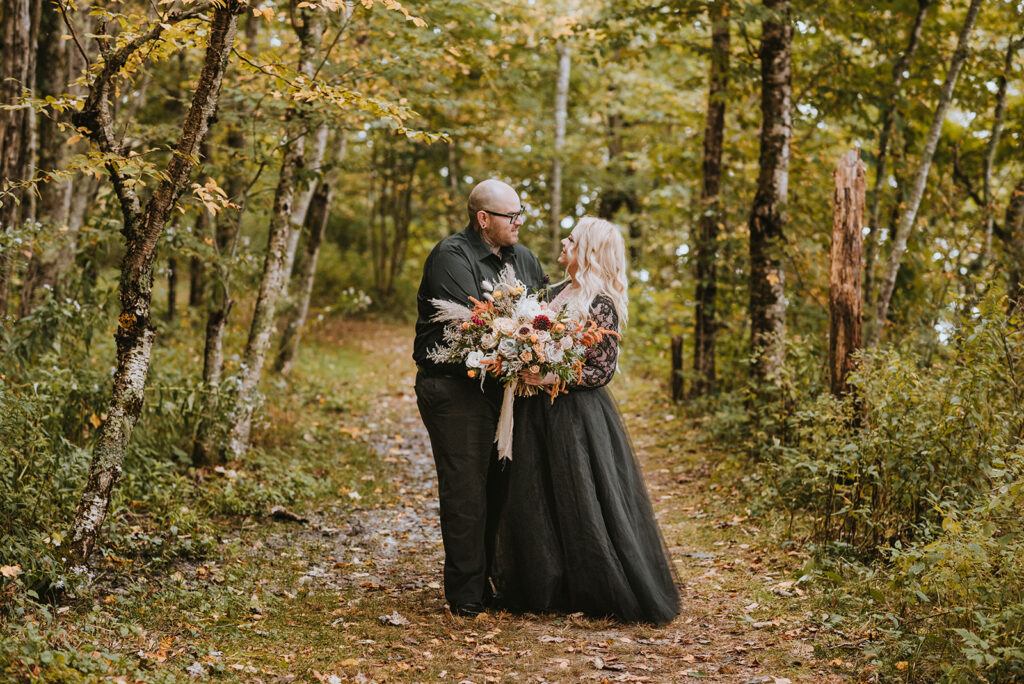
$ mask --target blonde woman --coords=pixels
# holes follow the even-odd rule
[[[611,616],[624,621],[666,624],[679,613],[679,596],[638,463],[614,401],[604,388],[616,371],[619,340],[611,334],[588,353],[581,380],[552,403],[545,394],[517,402],[509,487],[496,544],[492,576],[499,596],[508,608],[532,611],[581,612],[595,616]],[[620,331],[626,322],[628,304],[625,249],[619,228],[605,220],[584,216],[563,243],[558,263],[565,268],[569,278],[553,288],[553,304],[586,313],[603,328]],[[554,380],[523,373],[522,381],[540,386]]]

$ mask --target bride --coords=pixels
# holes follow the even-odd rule
[[[679,596],[639,466],[615,403],[604,387],[614,376],[618,351],[617,336],[609,335],[589,351],[580,381],[551,402],[546,393],[516,401],[513,458],[505,503],[496,543],[493,578],[502,603],[513,609],[533,611],[583,612],[593,616],[612,616],[624,621],[665,624],[679,613]],[[584,216],[563,243],[558,262],[570,276],[552,289],[552,305],[588,314],[602,328],[619,331],[627,319],[626,259],[623,238],[615,225],[600,219]],[[522,373],[522,381],[535,385],[551,384],[556,378]]]

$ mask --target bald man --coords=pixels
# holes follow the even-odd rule
[[[512,265],[519,279],[531,289],[541,288],[545,275],[534,253],[518,244],[523,209],[515,189],[499,180],[486,180],[473,187],[467,202],[469,224],[463,231],[439,241],[427,259],[417,297],[418,313],[413,357],[418,367],[415,389],[421,416],[429,434],[438,478],[441,526],[445,555],[444,578],[445,595],[453,614],[470,617],[481,613],[490,599],[489,568],[504,482],[498,464],[494,440],[502,396],[501,385],[489,378],[481,391],[480,382],[469,379],[463,365],[435,365],[426,356],[442,339],[444,325],[430,320],[436,310],[430,300],[437,298],[469,305],[469,297],[483,300],[482,280],[495,280],[507,263]]]

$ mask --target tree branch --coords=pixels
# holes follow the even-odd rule
[[[63,18],[64,22],[68,29],[78,49],[86,64],[87,68],[91,67],[91,62],[78,36],[76,31],[67,14],[65,6],[62,0],[57,0],[57,4]]]
[[[172,25],[197,16],[209,10],[212,3],[202,3],[191,8],[168,13],[164,21],[155,23],[149,30],[139,35],[116,50],[104,49],[103,68],[90,85],[87,97],[82,109],[72,117],[73,124],[88,129],[90,137],[104,153],[123,156],[123,149],[114,129],[114,120],[109,103],[113,80],[135,52],[148,43],[157,40],[164,31]],[[142,213],[142,207],[140,199],[128,180],[119,170],[116,162],[110,161],[106,166],[123,212],[125,230],[134,230]]]

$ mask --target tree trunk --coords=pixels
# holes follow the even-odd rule
[[[1024,176],[1018,182],[1011,195],[1007,208],[1003,232],[1005,236],[1005,249],[1007,253],[1008,289],[1008,311],[1019,310],[1024,299],[1024,247]]]
[[[319,250],[329,217],[331,203],[333,199],[333,188],[324,180],[316,190],[306,217],[306,225],[308,233],[303,256],[296,279],[297,285],[295,294],[297,301],[288,320],[275,364],[275,371],[285,376],[290,374],[297,356],[301,335],[308,313],[311,294],[313,287]]]
[[[672,402],[678,402],[683,398],[684,392],[683,365],[683,339],[681,335],[673,335],[670,340],[671,373],[670,378],[670,391]]]
[[[1012,72],[1015,55],[1023,39],[1011,39],[1006,52],[1003,71],[999,76],[993,124],[986,149],[983,172],[983,249],[972,270],[980,272],[986,265],[990,257],[995,223],[992,193],[992,183],[993,167],[1005,120],[1008,83],[1008,79]]]
[[[716,378],[715,353],[716,313],[716,270],[718,234],[723,220],[719,200],[730,44],[729,0],[720,0],[709,5],[712,39],[709,73],[709,90],[703,150],[701,204],[701,212],[695,250],[695,274],[696,288],[695,301],[694,350],[695,394],[707,394],[713,392]]]
[[[866,184],[864,163],[860,161],[859,150],[853,150],[842,157],[834,173],[834,197],[829,290],[830,316],[829,339],[829,362],[831,391],[836,396],[846,395],[852,388],[846,382],[854,367],[853,353],[861,347],[861,315],[862,305],[861,282],[862,244]]]
[[[215,461],[223,451],[220,443],[223,436],[223,426],[220,417],[220,386],[223,369],[223,344],[224,330],[234,303],[230,295],[230,265],[233,261],[246,200],[247,184],[244,169],[245,134],[239,126],[228,131],[226,142],[231,158],[227,166],[230,170],[224,187],[228,200],[239,209],[224,209],[218,214],[215,224],[214,244],[217,254],[207,305],[207,319],[205,329],[203,384],[205,390],[203,411],[198,419],[192,453],[193,464],[199,468]]]
[[[84,214],[101,183],[92,176],[79,175],[72,179],[50,180],[39,185],[37,218],[44,231],[56,233],[57,238],[36,246],[39,251],[31,257],[25,272],[19,297],[19,318],[27,315],[44,299],[46,290],[60,291],[62,277],[72,267],[77,233],[82,224]],[[36,64],[37,98],[83,93],[81,86],[73,85],[86,68],[85,58],[78,52],[75,41],[61,38],[68,30],[60,11],[46,2],[40,17],[39,37]],[[38,123],[38,167],[42,173],[65,168],[69,154],[86,150],[86,142],[71,146],[66,145],[66,134],[60,131],[59,124],[67,120],[69,115],[51,111],[40,115]],[[77,12],[69,14],[68,19],[79,37],[89,34],[91,22],[86,6],[80,6]]]
[[[758,185],[749,222],[751,344],[755,377],[762,381],[775,381],[785,359],[785,321],[786,309],[784,271],[782,266],[783,230],[788,217],[785,212],[788,190],[788,174],[792,125],[791,102],[791,49],[792,33],[789,0],[765,0],[764,5],[771,15],[763,21],[760,54],[762,82],[762,120]]]
[[[169,322],[174,320],[177,312],[176,308],[178,284],[178,272],[179,268],[177,256],[168,256],[167,265],[167,305],[166,318]]]
[[[621,157],[623,152],[622,130],[625,126],[624,117],[618,113],[608,114],[607,121],[608,144],[607,149],[609,162],[606,172],[613,180],[614,186],[603,188],[598,206],[598,217],[612,221],[623,206],[632,214],[636,214],[639,209],[639,202],[633,190],[624,179],[631,179],[636,173],[632,165],[627,164],[620,168]],[[640,245],[642,235],[639,224],[635,219],[631,219],[628,227],[629,235],[628,246],[630,262],[635,265],[639,262],[641,252]],[[609,91],[615,91],[613,86]]]
[[[565,139],[567,112],[567,104],[571,63],[569,46],[561,39],[557,44],[558,67],[556,84],[554,116],[555,120],[555,132],[552,162],[550,217],[549,222],[549,234],[552,253],[556,257],[560,251],[560,226],[562,210],[562,157]]]
[[[202,69],[172,157],[163,170],[144,211],[136,191],[113,163],[107,167],[123,212],[126,248],[121,267],[120,295],[121,309],[116,333],[117,361],[106,419],[99,428],[88,477],[69,533],[71,557],[80,562],[86,562],[94,547],[109,506],[111,493],[121,473],[124,456],[142,407],[155,332],[150,323],[154,251],[178,197],[188,179],[216,105],[243,4],[230,0],[214,7],[208,29],[208,44]],[[88,128],[91,136],[106,154],[120,154],[122,150],[110,110],[111,83],[137,48],[160,36],[147,34],[120,47],[108,49],[81,111],[75,117],[75,125]],[[194,15],[195,8],[165,15],[164,26]]]
[[[33,36],[33,3],[38,0],[3,0],[0,15],[3,33],[1,44],[3,58],[0,64],[0,106],[12,106],[20,100],[23,89],[34,90],[33,57],[36,46],[30,43]],[[7,109],[0,107],[0,231],[10,232],[18,228],[27,214],[22,204],[28,194],[11,186],[17,181],[26,179],[25,171],[29,165],[25,155],[31,144],[26,135],[29,124],[29,108],[15,108]],[[4,325],[7,317],[14,252],[9,252],[0,245],[0,325]]]
[[[869,233],[866,239],[865,252],[864,296],[866,304],[870,302],[873,295],[874,267],[878,243],[878,235],[881,201],[887,175],[887,168],[890,142],[895,124],[897,107],[901,97],[901,90],[914,55],[919,44],[925,17],[932,0],[918,0],[918,11],[904,51],[892,70],[892,83],[888,100],[884,103],[882,128],[879,138],[878,150],[875,156],[875,174],[869,223]]]
[[[298,245],[309,208],[311,200],[318,184],[317,179],[314,177],[308,180],[308,185],[297,191],[292,212],[291,223],[291,231],[289,235],[285,266],[286,278],[282,292],[282,298],[287,297]],[[329,129],[325,123],[319,126],[313,140],[313,147],[305,162],[306,168],[311,172],[319,172],[323,163],[327,144]]]
[[[308,233],[303,256],[296,279],[297,285],[295,306],[290,312],[274,367],[277,372],[285,376],[289,375],[297,357],[302,332],[306,323],[315,277],[319,250],[328,221],[334,194],[334,188],[339,179],[342,160],[347,156],[347,139],[343,131],[339,133],[338,153],[332,161],[331,171],[321,181],[312,199],[305,222]]]
[[[195,309],[204,305],[206,293],[206,266],[203,260],[197,256],[191,256],[189,264],[189,306]],[[207,238],[210,226],[210,211],[201,206],[196,221],[194,231],[195,236],[200,239]]]
[[[285,152],[276,189],[266,255],[254,314],[244,355],[236,402],[229,420],[230,437],[227,447],[230,456],[239,457],[249,449],[252,417],[257,401],[257,389],[273,331],[277,306],[287,275],[285,270],[292,202],[294,197],[297,173],[301,165],[304,142],[299,137]]]
[[[258,400],[257,390],[273,332],[278,302],[289,274],[286,269],[288,243],[291,230],[292,213],[299,173],[304,161],[305,143],[304,137],[298,137],[285,151],[275,195],[267,248],[258,296],[244,356],[237,397],[229,421],[228,453],[236,457],[243,455],[249,447],[253,414]],[[301,40],[299,73],[311,78],[315,68],[316,51],[319,47],[325,24],[323,12],[315,10],[297,10],[296,14],[302,18],[301,22],[293,21],[293,27]],[[293,109],[289,118],[297,118]]]
[[[925,189],[931,164],[941,133],[942,125],[951,102],[956,81],[969,52],[968,42],[981,5],[984,0],[971,0],[964,23],[959,34],[957,47],[946,76],[908,199],[895,234],[878,293],[873,320],[869,335],[868,347],[877,347],[888,315],[888,311],[897,276]]]

